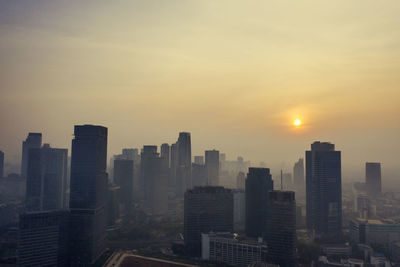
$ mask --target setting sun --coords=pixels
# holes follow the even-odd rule
[[[302,122],[301,121],[300,119],[295,119],[293,123],[294,126],[300,126]]]

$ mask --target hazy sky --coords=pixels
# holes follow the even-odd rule
[[[228,160],[241,155],[255,163],[262,160],[272,167],[285,162],[288,171],[296,159],[304,154],[313,140],[332,141],[342,153],[344,167],[363,170],[365,161],[381,161],[384,168],[400,168],[400,1],[345,0],[283,1],[184,0],[180,1],[40,1],[0,0],[0,149],[6,152],[6,160],[20,159],[21,143],[29,131],[43,132],[43,139],[56,147],[70,147],[74,125],[86,123],[103,125],[109,128],[109,155],[119,152],[122,147],[140,147],[144,144],[158,144],[175,142],[179,131],[192,132],[193,155],[201,154],[206,149],[215,148],[227,153]],[[297,115],[305,122],[302,127],[295,129],[291,124]]]

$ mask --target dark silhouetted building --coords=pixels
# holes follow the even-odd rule
[[[107,226],[111,226],[115,224],[120,215],[119,208],[119,204],[120,202],[119,197],[120,187],[118,186],[109,186],[108,189],[108,193],[107,212]]]
[[[21,171],[21,176],[22,178],[26,178],[28,165],[29,149],[32,148],[40,148],[42,144],[42,134],[40,133],[29,133],[28,136],[24,142],[23,140],[22,147],[22,152]]]
[[[170,166],[170,148],[169,144],[165,143],[161,145],[161,158],[163,158],[166,162],[168,169]]]
[[[120,194],[119,198],[120,202],[124,207],[125,211],[132,205],[133,191],[133,171],[134,169],[133,164],[133,160],[123,159],[114,160],[114,181],[116,185],[120,187]]]
[[[215,187],[208,186],[204,187],[196,187],[192,190],[188,190],[185,194],[184,201],[184,238],[185,246],[189,253],[199,256],[201,255],[201,233],[209,233],[210,231],[219,232],[233,232],[233,195],[231,190],[220,187]]]
[[[252,237],[265,237],[267,230],[267,225],[266,221],[268,213],[268,192],[273,190],[273,181],[271,177],[270,170],[267,168],[249,168],[245,185],[246,213],[246,220],[245,225],[246,231],[246,235]]]
[[[29,211],[38,211],[62,209],[67,207],[67,174],[68,150],[66,149],[51,148],[48,144],[44,144],[42,148],[30,148],[28,155],[28,163],[26,183],[26,209]]]
[[[304,187],[304,163],[302,158],[300,158],[295,164],[293,170],[293,181],[296,188],[296,189],[300,189]]]
[[[306,201],[307,229],[315,231],[316,237],[336,238],[341,235],[342,221],[342,204],[341,181],[341,151],[335,151],[334,144],[323,142],[314,142],[311,146],[311,151],[306,151]]]
[[[372,198],[375,198],[381,195],[382,191],[381,178],[381,164],[379,163],[371,163],[367,162],[366,165],[366,188],[368,196]]]
[[[207,176],[208,185],[214,186],[218,186],[219,184],[219,151],[215,150],[208,150],[210,151],[205,151],[205,165]]]
[[[175,188],[176,184],[176,180],[178,165],[179,167],[178,147],[177,143],[175,143],[171,145],[170,158],[170,168],[169,185],[171,188]]]
[[[67,256],[68,220],[69,212],[65,210],[59,210],[57,211],[50,211],[30,212],[24,213],[20,215],[19,226],[18,248],[17,252],[18,256],[18,266],[67,266]]]
[[[105,250],[106,222],[107,182],[106,164],[107,156],[107,128],[101,126],[87,125],[75,126],[74,133],[75,137],[72,141],[72,145],[70,195],[70,221],[69,234],[70,242],[69,246],[70,262],[70,266],[87,266],[94,263],[102,254]]]
[[[269,262],[277,264],[282,267],[287,267],[296,266],[296,244],[295,246],[296,238],[296,210],[295,193],[291,191],[269,191],[268,207],[269,207],[267,222],[268,232],[266,238],[268,246],[268,256]]]
[[[152,163],[151,159],[158,158],[159,156],[157,152],[157,146],[149,145],[144,145],[143,148],[141,152],[141,175],[140,184],[141,192],[143,195],[143,197],[146,201],[146,199],[150,198],[151,190],[151,180],[150,182],[152,171]]]
[[[191,161],[191,137],[190,133],[186,132],[180,132],[177,144],[178,152],[178,164],[176,176],[176,192],[178,197],[183,197],[186,190],[192,188]]]
[[[0,151],[0,178],[3,178],[4,176],[4,152]]]

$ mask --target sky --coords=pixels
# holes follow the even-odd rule
[[[180,131],[192,132],[192,155],[202,155],[204,150],[214,148],[226,153],[229,160],[240,155],[257,165],[261,160],[273,169],[282,168],[290,172],[293,164],[315,140],[333,142],[342,153],[343,170],[355,170],[363,173],[366,160],[382,162],[382,170],[400,170],[399,152],[400,148],[400,2],[396,0],[379,1],[365,0],[306,0],[302,1],[274,0],[247,1],[219,0],[70,1],[44,1],[0,0],[0,149],[6,153],[6,161],[20,161],[22,142],[29,132],[43,132],[43,141],[55,147],[70,148],[74,124],[98,124],[109,128],[108,156],[119,153],[122,148],[175,142]],[[304,122],[299,128],[291,124],[296,117]]]

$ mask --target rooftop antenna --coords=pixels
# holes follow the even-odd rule
[[[281,170],[281,191],[283,191],[283,180],[282,176],[283,176],[282,172],[282,168]]]

